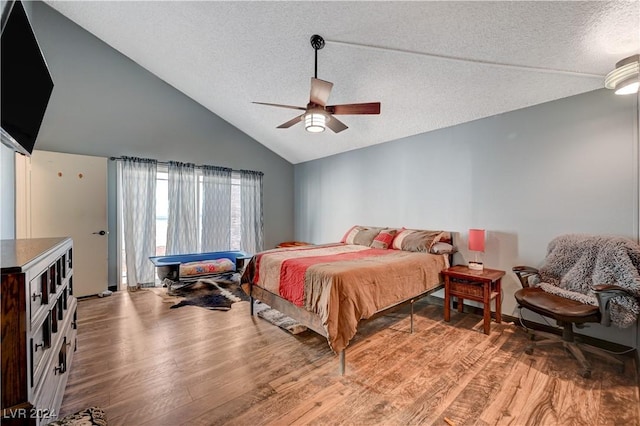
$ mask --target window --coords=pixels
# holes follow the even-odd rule
[[[167,231],[169,212],[168,179],[167,166],[159,165],[157,174],[156,185],[156,210],[155,218],[156,226],[156,233],[155,256],[166,255]],[[241,181],[239,172],[233,170],[231,178],[231,196],[230,221],[231,225],[229,250],[241,250]],[[198,217],[199,231],[202,227],[202,175],[198,176],[199,183],[198,188]],[[124,245],[122,245],[121,256],[122,254],[122,283],[126,285],[126,266]],[[199,245],[201,248],[201,240],[202,232],[199,232]]]
[[[195,166],[189,163],[171,162],[159,163],[155,160],[130,157],[124,157],[118,160],[118,221],[121,230],[118,244],[121,248],[122,284],[128,281],[127,288],[135,288],[145,284],[153,284],[156,273],[148,257],[180,253],[192,253],[229,250],[241,250],[251,254],[262,250],[264,232],[262,206],[262,172],[245,170],[234,171],[229,168],[210,166]]]
[[[241,250],[241,181],[239,172],[232,172],[231,187],[231,245],[230,250]]]
[[[156,198],[156,255],[166,255],[167,226],[168,222],[168,174],[165,167],[165,171],[158,171],[157,175]]]
[[[169,213],[168,190],[168,174],[166,166],[159,166],[159,170],[157,174],[156,201],[156,255],[165,255],[167,234],[167,226]],[[241,250],[241,187],[240,175],[238,171],[233,171],[231,181],[231,210],[230,208],[231,222],[230,239],[229,250]],[[201,243],[202,235],[202,192],[203,180],[201,174],[198,178],[198,225],[199,233],[198,249],[202,247]]]

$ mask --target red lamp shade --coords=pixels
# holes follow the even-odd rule
[[[469,229],[469,237],[468,244],[469,250],[474,251],[484,252],[485,242],[485,229]]]

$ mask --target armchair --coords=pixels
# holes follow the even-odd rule
[[[616,365],[620,372],[624,372],[624,362],[620,359],[603,349],[577,342],[574,333],[574,327],[582,328],[589,323],[599,323],[605,326],[610,326],[609,302],[611,298],[622,295],[628,296],[632,294],[624,288],[614,285],[596,285],[591,288],[597,298],[598,306],[591,305],[550,293],[539,287],[531,287],[529,279],[540,275],[538,269],[525,266],[516,266],[512,270],[517,276],[523,288],[517,291],[514,295],[519,307],[525,308],[543,316],[554,319],[562,330],[562,336],[546,332],[534,330],[528,330],[531,336],[532,343],[525,349],[525,353],[532,354],[535,347],[559,343],[563,345],[565,349],[575,357],[581,366],[580,375],[585,378],[591,378],[592,367],[583,352],[587,352],[605,359]],[[534,341],[536,337],[543,339]]]

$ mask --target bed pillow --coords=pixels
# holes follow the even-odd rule
[[[184,263],[180,265],[180,277],[189,277],[209,275],[235,271],[235,262],[227,258],[221,258],[219,259],[207,260]]]
[[[384,228],[378,227],[354,226],[347,232],[343,238],[342,242],[347,244],[358,245],[370,246],[374,239],[379,233]]]
[[[394,239],[392,244],[392,248],[400,250],[416,252],[429,252],[434,244],[439,241],[444,231],[420,230],[405,229],[399,233]]]
[[[350,238],[351,234],[358,231],[356,228],[362,228],[362,227],[355,225],[357,226],[353,226],[345,233],[340,241],[342,243],[346,243],[347,239]]]
[[[451,232],[445,231],[443,231],[439,240],[437,241],[447,243],[453,245],[453,238]]]
[[[391,246],[392,242],[398,231],[398,229],[382,229],[374,239],[370,245],[370,247],[374,248],[387,249]]]
[[[441,240],[432,245],[430,252],[436,254],[452,254],[456,252],[457,251],[453,245],[448,243]]]

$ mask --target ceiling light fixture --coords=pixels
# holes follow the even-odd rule
[[[327,119],[326,113],[322,110],[312,110],[304,114],[305,128],[308,132],[317,133],[322,132],[325,130]]]
[[[616,64],[616,69],[607,74],[605,78],[605,87],[614,90],[616,95],[623,95],[637,93],[640,87],[640,55],[636,54],[620,61]]]
[[[349,115],[380,114],[380,102],[359,103],[332,105],[326,105],[334,83],[323,80],[317,78],[318,58],[318,51],[324,47],[326,41],[319,35],[315,34],[310,39],[311,45],[315,52],[315,70],[314,77],[311,78],[311,87],[309,101],[306,107],[260,102],[254,102],[252,103],[303,111],[296,117],[278,126],[279,129],[285,129],[303,121],[307,131],[313,133],[322,133],[327,127],[335,133],[339,133],[348,128],[345,124],[340,121],[335,115]]]

